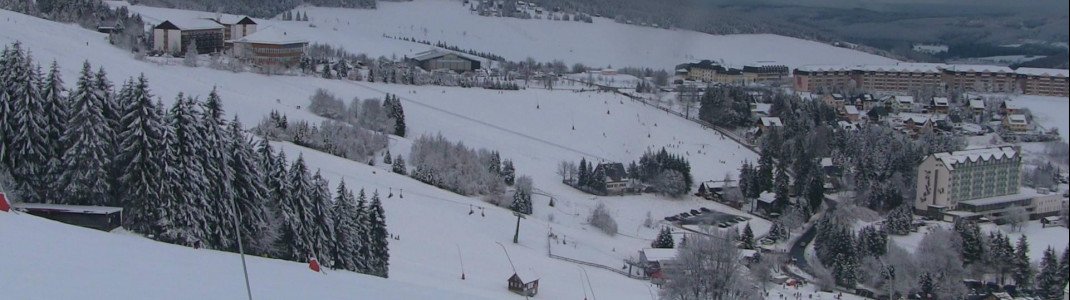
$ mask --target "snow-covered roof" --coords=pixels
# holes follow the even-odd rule
[[[1015,70],[1016,73],[1025,75],[1038,76],[1064,77],[1062,78],[1070,77],[1070,70],[1064,69],[1057,69],[1035,68],[1030,68],[1022,67]]]
[[[1028,123],[1027,118],[1024,114],[1013,114],[1008,116],[1009,123],[1014,124],[1026,124]]]
[[[307,40],[286,32],[276,27],[267,27],[258,30],[254,33],[232,42],[241,43],[268,44],[282,45],[308,43]]]
[[[12,205],[17,209],[38,210],[44,210],[75,213],[94,214],[108,214],[122,211],[124,209],[117,207],[91,206],[68,205],[52,204],[30,203],[16,203]]]
[[[738,186],[738,181],[732,180],[727,181],[723,180],[711,180],[700,183],[708,188],[718,188],[722,189],[727,188],[733,188]]]
[[[174,20],[166,20],[160,24],[161,27],[165,23],[169,23],[181,30],[198,30],[219,29],[223,29],[223,26],[216,22],[212,20],[204,19],[178,19]]]
[[[858,129],[858,125],[853,123],[841,120],[837,122],[837,124],[841,129],[846,130],[856,130]]]
[[[822,157],[819,163],[821,167],[830,167],[834,166],[832,159],[833,158],[827,157]]]
[[[669,248],[665,249],[661,248],[647,248],[641,250],[644,256],[647,261],[657,261],[657,262],[674,260],[677,256],[677,249]]]
[[[942,114],[933,114],[911,113],[901,113],[897,115],[899,119],[905,122],[913,122],[916,124],[923,124],[927,122],[934,122],[944,120],[948,117]]]
[[[768,115],[770,114],[772,106],[772,104],[764,103],[756,103],[754,109],[752,109],[753,112]]]
[[[853,70],[858,66],[836,65],[809,65],[805,66],[800,66],[795,69],[799,71],[812,72],[828,72],[845,71],[849,71]]]
[[[949,99],[945,97],[934,97],[933,100],[933,105],[936,106],[949,106]]]
[[[436,58],[450,54],[453,54],[466,59],[477,61],[481,61],[483,59],[473,57],[462,53],[450,51],[435,48],[430,50],[418,53],[412,59],[422,61]]]
[[[1019,152],[1013,147],[1007,145],[1002,147],[984,148],[950,152],[946,152],[933,154],[937,159],[943,162],[947,166],[949,170],[954,170],[956,164],[967,162],[975,162],[993,160],[999,160],[1009,158],[1013,158],[1017,156]]]
[[[1003,102],[1003,106],[1005,109],[1012,110],[1020,110],[1025,108],[1022,104],[1017,101],[1011,100],[1007,100]]]
[[[1014,73],[1015,71],[1008,67],[1003,66],[983,65],[949,65],[943,68],[944,70],[956,72],[966,72],[989,73]]]
[[[770,192],[762,192],[757,199],[759,201],[769,204],[774,203],[776,200],[775,194]]]
[[[860,71],[883,72],[893,72],[916,73],[939,73],[942,69],[947,67],[948,65],[944,64],[924,63],[899,63],[892,65],[864,65],[856,67],[855,69]]]
[[[252,19],[247,16],[241,15],[237,15],[223,14],[223,15],[211,18],[213,19],[217,19],[218,23],[223,24],[231,25],[238,24],[244,20],[248,18],[249,20],[245,23],[256,24]]]
[[[761,117],[760,120],[762,125],[768,127],[781,127],[784,125],[779,117]]]
[[[985,108],[985,104],[983,100],[970,100],[969,103],[970,107],[976,109],[983,109]]]
[[[961,201],[960,204],[967,204],[975,206],[982,206],[1012,202],[1030,199],[1040,195],[1035,190],[1023,187],[1019,187],[1018,193],[1007,195],[985,198],[971,200]]]
[[[756,250],[745,249],[741,249],[739,253],[739,259],[750,258],[751,258],[755,257],[758,253],[758,251]]]
[[[914,98],[913,96],[895,95],[897,96],[893,96],[893,99],[898,102],[902,104],[913,104],[914,102]]]
[[[848,105],[844,107],[844,108],[847,115],[857,115],[860,113],[856,106],[850,105]]]

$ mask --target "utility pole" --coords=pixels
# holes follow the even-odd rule
[[[236,200],[231,199],[236,213],[233,216],[233,222],[235,231],[237,235],[237,241],[242,264],[247,295],[248,300],[253,300],[249,278],[248,273],[247,266],[239,224],[240,224],[241,214],[240,210],[237,205]]]
[[[520,219],[525,218],[522,214],[518,212],[514,212],[514,213],[517,217],[516,227],[513,239],[513,243],[518,245],[519,241],[519,233]]]

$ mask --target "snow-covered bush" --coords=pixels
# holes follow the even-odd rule
[[[604,204],[600,202],[592,212],[587,221],[593,226],[601,230],[605,233],[612,236],[618,233],[618,227],[616,222]]]

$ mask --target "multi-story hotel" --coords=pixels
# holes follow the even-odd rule
[[[931,154],[917,167],[917,195],[915,206],[916,211],[945,210],[955,210],[961,202],[980,199],[1017,194],[1019,190],[1021,159],[1020,152],[1013,146],[1000,147]]]
[[[853,87],[876,92],[905,92],[917,90],[947,90],[977,92],[1012,93],[1020,92],[1027,95],[1066,96],[1070,93],[1067,79],[1069,71],[1058,69],[1021,68],[1017,69],[995,66],[934,64],[922,63],[901,63],[894,65],[831,66],[806,66],[797,68],[794,72],[794,86],[797,91],[816,92],[820,90],[835,91]]]

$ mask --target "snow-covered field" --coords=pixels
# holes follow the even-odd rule
[[[323,44],[341,46],[351,52],[400,57],[428,50],[429,46],[386,38],[382,35],[446,43],[465,49],[494,53],[515,61],[530,57],[542,62],[558,59],[570,64],[580,62],[592,66],[647,67],[672,71],[677,64],[704,59],[719,61],[732,65],[752,64],[758,62],[765,64],[782,64],[790,67],[826,64],[888,64],[896,60],[820,43],[775,35],[712,35],[684,30],[671,30],[618,24],[609,19],[596,18],[593,24],[560,21],[481,17],[472,13],[459,1],[417,0],[412,2],[381,2],[377,10],[368,10],[306,7],[297,9],[308,14],[311,22],[289,22],[270,20],[256,20],[263,26],[276,26],[292,34]],[[134,6],[130,10],[142,14],[148,23],[156,23],[169,18],[189,18],[211,15],[207,13]]]
[[[58,24],[0,10],[0,27],[33,29],[0,31],[0,43],[21,42],[39,63],[60,62],[66,83],[74,82],[84,60],[105,68],[116,85],[127,77],[145,74],[155,94],[169,105],[178,92],[203,96],[213,87],[218,87],[228,113],[235,114],[250,125],[275,109],[293,119],[320,120],[298,106],[306,106],[315,88],[325,88],[344,98],[382,97],[387,92],[401,96],[411,136],[439,133],[470,146],[490,148],[515,161],[519,173],[532,176],[541,196],[535,197],[535,215],[522,222],[520,244],[510,244],[516,218],[506,209],[488,207],[483,215],[468,213],[471,206],[487,206],[480,200],[449,193],[379,169],[288,144],[278,144],[292,159],[302,152],[312,168],[321,168],[333,185],[343,178],[349,186],[397,194],[385,201],[389,231],[401,238],[391,242],[391,280],[359,279],[383,285],[384,299],[449,298],[449,293],[427,298],[418,293],[447,290],[474,298],[498,299],[516,297],[505,290],[505,279],[513,273],[502,247],[507,249],[517,269],[541,277],[540,299],[577,299],[591,291],[609,299],[649,299],[652,289],[648,283],[588,267],[591,285],[579,281],[580,266],[546,257],[547,233],[583,241],[588,247],[573,258],[613,265],[623,257],[603,253],[633,254],[647,246],[657,230],[641,226],[648,212],[656,219],[704,206],[717,208],[713,203],[690,198],[675,200],[651,195],[616,197],[592,197],[561,184],[554,167],[560,160],[632,161],[644,151],[664,148],[689,158],[696,182],[723,178],[726,173],[734,174],[743,160],[755,161],[757,155],[693,123],[612,94],[538,90],[512,91],[372,84],[305,77],[271,76],[157,64],[134,60],[130,54],[107,44],[103,35],[71,25]],[[47,282],[49,291],[42,298],[69,298],[90,287],[148,286],[169,294],[160,297],[230,299],[240,297],[240,281],[226,277],[223,261],[236,260],[235,256],[209,251],[178,251],[181,247],[159,244],[134,237],[99,238],[102,234],[51,226],[35,241],[36,221],[15,220],[2,222],[1,241],[27,240],[25,249],[0,255],[3,276],[25,274],[38,285],[14,285],[30,297]],[[354,291],[363,287],[356,282],[342,290],[325,287],[343,285],[330,279],[324,283],[306,283],[315,279],[288,274],[304,265],[254,259],[252,266],[270,265],[263,293],[298,299],[299,291],[314,289],[325,298],[362,298]],[[587,215],[597,202],[605,203],[617,219],[622,234],[611,238],[585,224]],[[35,267],[33,262],[55,256],[68,262],[63,268]],[[408,154],[409,139],[394,139],[390,150],[396,154]],[[120,274],[113,277],[89,275],[114,262]],[[135,298],[136,289],[89,298]],[[112,248],[112,243],[127,251],[164,253],[158,259],[147,254],[127,255]],[[759,235],[766,231],[769,223],[758,219],[750,221]],[[75,244],[51,250],[54,240],[68,240]],[[97,277],[93,281],[53,280],[84,276]],[[460,281],[461,256],[468,280]],[[219,275],[201,276],[200,266]],[[353,275],[332,275],[327,277],[367,278]],[[212,291],[233,288],[238,294]],[[555,197],[556,207],[548,207],[549,197]],[[139,276],[153,271],[167,276]],[[0,285],[17,282],[4,277]],[[170,263],[173,255],[179,264]]]
[[[1014,100],[1030,110],[1034,117],[1034,121],[1046,129],[1057,128],[1064,141],[1068,140],[1068,134],[1070,134],[1070,98],[1064,97],[1030,96],[1021,95],[1015,97]]]
[[[0,259],[0,298],[13,299],[246,299],[246,292],[240,257],[236,254],[209,250],[199,250],[157,242],[133,235],[110,233],[68,225],[28,215],[0,212],[0,239],[3,243]],[[499,299],[494,297],[486,298],[343,271],[315,273],[306,264],[248,256],[247,260],[252,294],[258,299]]]

